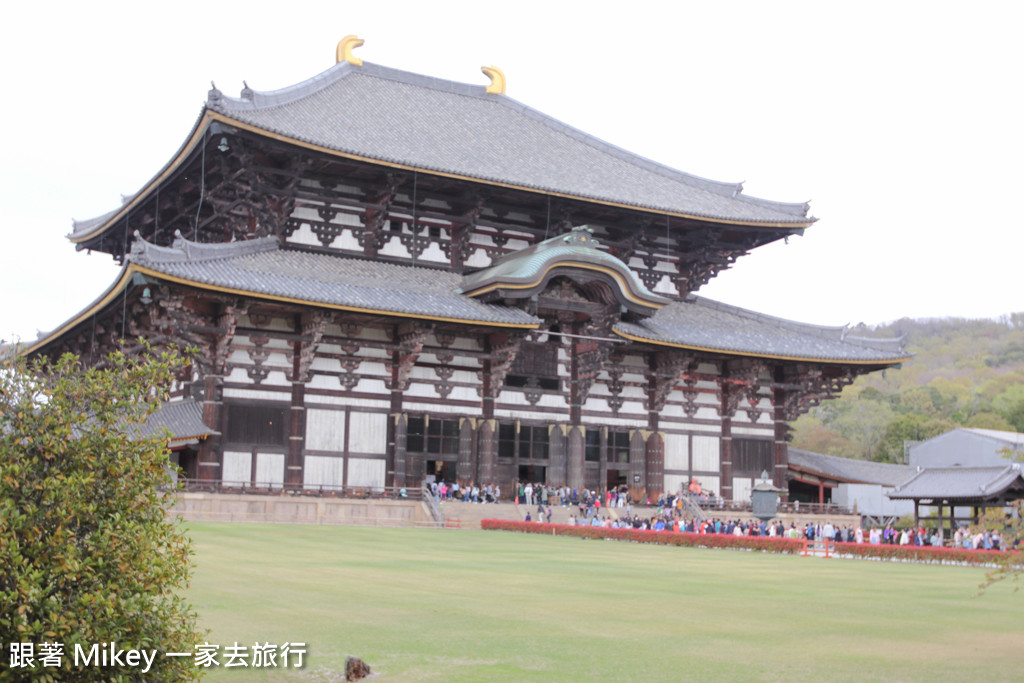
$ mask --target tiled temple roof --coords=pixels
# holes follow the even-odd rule
[[[831,456],[789,447],[788,454],[790,466],[816,473],[847,482],[852,483],[877,484],[885,486],[894,486],[907,480],[916,472],[916,468],[904,465],[899,465]]]
[[[200,127],[213,118],[310,146],[367,161],[504,186],[733,224],[800,228],[813,223],[807,203],[784,203],[743,195],[742,184],[715,181],[682,172],[600,140],[506,96],[487,93],[485,87],[439,79],[369,63],[358,66],[343,61],[304,82],[272,92],[259,92],[246,88],[242,97],[232,98],[213,88],[210,92]],[[71,241],[80,242],[119,214],[120,208],[107,215],[74,223]],[[130,204],[138,195],[126,199]]]
[[[458,293],[461,275],[447,271],[292,250],[280,249],[276,237],[222,244],[203,244],[187,241],[179,236],[172,247],[158,247],[136,236],[130,256],[131,262],[145,272],[215,289],[298,303],[403,316],[518,327],[536,327],[540,321],[520,309],[483,303]]]
[[[184,400],[168,402],[164,404],[148,418],[140,431],[145,437],[155,433],[159,430],[165,429],[170,432],[169,448],[174,448],[194,443],[216,432],[202,421],[202,406],[192,398]]]
[[[733,354],[799,360],[872,364],[895,364],[906,360],[911,356],[903,350],[903,339],[871,339],[848,335],[846,327],[826,327],[795,322],[762,314],[692,295],[686,301],[673,303],[661,309],[650,318],[637,322],[621,322],[614,327],[615,332],[630,339],[699,350],[708,350]]]
[[[522,187],[658,210],[731,221],[807,225],[807,205],[774,202],[743,196],[741,184],[714,182],[672,169],[597,139],[503,95],[487,94],[484,87],[442,80],[369,63],[358,66],[343,61],[315,77],[291,87],[268,93],[249,91],[247,99],[213,95],[207,103],[211,109],[258,128],[342,152],[416,168]],[[324,112],[337,112],[337,117],[324,116]]]
[[[945,500],[996,499],[1011,489],[1024,496],[1024,478],[1019,462],[1002,467],[957,467],[927,468],[923,469],[888,493],[890,499]]]

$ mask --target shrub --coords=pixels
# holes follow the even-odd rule
[[[190,651],[199,640],[195,613],[178,593],[189,580],[190,547],[180,528],[168,518],[164,506],[171,494],[165,433],[142,439],[139,425],[166,398],[166,388],[183,362],[179,355],[146,350],[131,359],[120,352],[108,356],[103,368],[83,368],[71,354],[51,363],[43,358],[29,362],[9,352],[0,362],[0,638],[6,653],[10,643],[62,645],[60,667],[42,668],[37,654],[36,669],[8,669],[0,674],[7,681],[24,672],[35,680],[163,680],[193,678],[199,671],[190,658],[164,658],[163,651]],[[140,667],[74,666],[75,645],[87,651],[95,644],[112,643],[119,649],[159,650],[151,669],[143,675]]]

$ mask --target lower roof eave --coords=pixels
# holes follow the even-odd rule
[[[841,359],[768,353],[745,350],[715,348],[648,338],[614,329],[614,333],[631,341],[653,345],[716,354],[744,357],[765,358],[763,359],[838,365],[857,365],[879,369],[897,366],[909,360],[911,356],[902,357],[894,359]]]

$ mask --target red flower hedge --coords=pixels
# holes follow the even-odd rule
[[[487,530],[500,530],[595,539],[606,539],[687,547],[714,548],[729,548],[789,554],[801,553],[804,545],[802,540],[773,537],[748,537],[720,534],[706,534],[584,526],[544,524],[533,522],[487,519],[481,521],[481,528]],[[836,555],[894,561],[907,561],[946,564],[993,565],[1008,562],[1021,563],[1020,553],[921,546],[880,545],[848,543],[836,543],[834,551]]]
[[[872,544],[838,543],[836,547],[836,554],[863,558],[945,564],[990,565],[1004,563],[1012,559],[1015,563],[1020,562],[1019,553],[1001,551],[923,546]]]
[[[801,541],[786,538],[760,537],[741,537],[723,534],[706,534],[584,526],[545,524],[529,522],[488,519],[481,521],[481,528],[487,530],[500,530],[595,539],[606,539],[687,547],[718,548],[732,548],[791,554],[800,552],[802,545]]]

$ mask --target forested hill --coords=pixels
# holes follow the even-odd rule
[[[958,427],[969,427],[1024,432],[1024,311],[993,320],[941,319],[904,319],[878,327],[859,326],[850,332],[861,336],[896,337],[906,334],[906,349],[916,355],[900,369],[865,375],[846,388],[838,399],[829,400],[794,422],[794,447],[831,455],[888,462],[903,462],[904,440],[924,440]]]

